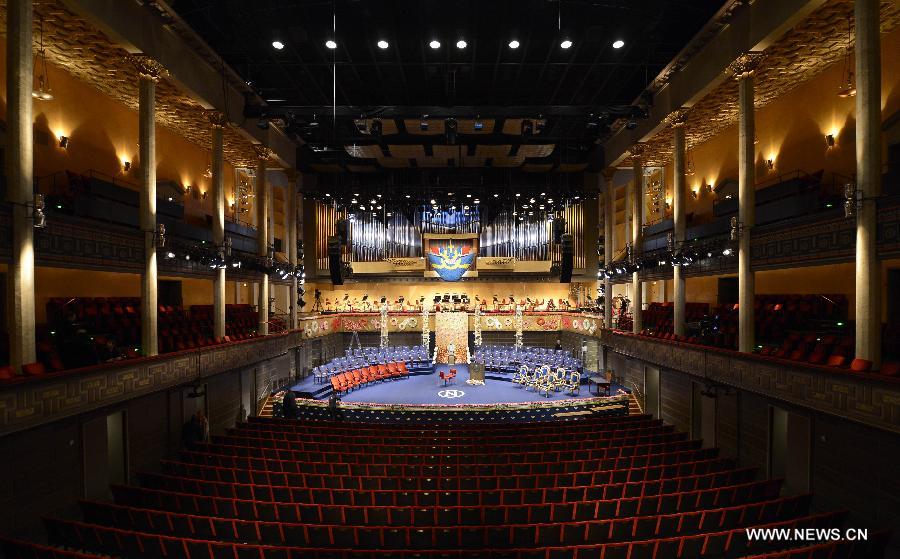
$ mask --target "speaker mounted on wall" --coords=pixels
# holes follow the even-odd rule
[[[329,268],[331,279],[333,285],[343,285],[343,264],[341,258],[341,242],[339,236],[329,236],[327,240],[327,251],[329,263]]]
[[[570,283],[571,281],[573,271],[574,249],[574,239],[572,234],[563,234],[561,237],[561,251],[560,274],[560,283]]]

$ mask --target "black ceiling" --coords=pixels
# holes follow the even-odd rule
[[[591,115],[632,104],[648,84],[724,3],[719,0],[255,0],[171,0],[172,7],[272,106],[272,116],[286,114],[299,122],[290,130],[310,143],[371,142],[371,138],[360,137],[349,115],[339,116],[333,127],[327,105],[350,106],[370,116],[387,106],[398,112],[415,107],[475,107],[472,117],[493,118],[492,114],[481,114],[477,107],[530,106],[552,114],[552,107],[572,106],[577,118],[548,116],[545,134],[558,144],[567,141],[591,145],[598,140],[597,127],[587,127]],[[312,131],[306,126],[313,112],[321,125]],[[327,39],[336,39],[338,47],[332,51],[324,46]],[[574,43],[568,50],[559,46],[565,37]],[[611,47],[616,38],[626,42],[620,50]],[[384,39],[391,45],[382,51],[375,43]],[[465,50],[455,47],[459,38],[468,42]],[[416,138],[399,138],[391,143],[416,142]],[[434,38],[442,45],[434,51],[428,44]],[[282,51],[272,48],[275,40],[285,43]],[[507,45],[513,38],[521,43],[516,50]],[[332,13],[336,20],[336,33],[332,33]],[[309,153],[311,158],[321,160],[322,154]]]

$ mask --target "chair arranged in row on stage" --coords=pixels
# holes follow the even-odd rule
[[[503,373],[517,373],[520,365],[524,364],[531,368],[547,365],[554,369],[560,367],[568,369],[577,369],[581,367],[579,360],[571,356],[567,350],[525,346],[521,348],[502,346],[482,346],[475,351],[473,362],[484,364],[487,371]]]
[[[344,373],[362,369],[372,366],[386,365],[392,363],[404,363],[404,371],[419,371],[431,366],[430,360],[424,347],[420,346],[409,347],[405,346],[382,348],[358,348],[354,350],[346,349],[347,357],[337,357],[328,363],[313,368],[313,377],[314,383],[327,384],[332,377]]]
[[[409,373],[405,362],[401,361],[391,363],[368,366],[341,373],[331,377],[331,383],[333,391],[338,394],[379,381],[390,380],[398,378],[408,377]]]
[[[522,364],[513,376],[513,381],[521,386],[543,392],[548,398],[551,392],[557,392],[561,389],[567,389],[573,395],[580,393],[581,375],[578,371],[572,371],[567,374],[566,370],[562,367],[558,367],[554,373],[548,364],[530,370],[528,365]]]

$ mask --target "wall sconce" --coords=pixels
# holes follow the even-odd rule
[[[207,197],[207,191],[202,191],[200,196],[202,200],[205,200]]]
[[[691,191],[691,196],[693,199],[697,199],[699,196],[699,190],[697,189],[695,189]]]
[[[667,198],[666,197],[665,204],[665,208],[668,209],[666,210],[671,209],[671,203],[672,203],[671,199]]]
[[[834,135],[829,133],[825,137],[825,141],[827,148],[831,148],[835,146],[835,137]]]
[[[131,167],[131,162],[129,161],[124,161],[123,164],[123,170],[126,174],[127,173],[130,171]]]
[[[766,159],[765,164],[767,169],[770,171],[774,170],[775,166],[773,157],[768,159]]]
[[[192,191],[192,186],[188,184],[184,186],[184,194],[189,196]]]
[[[711,193],[713,190],[713,186],[710,184],[707,184],[703,185],[702,189],[704,193]]]
[[[67,149],[69,141],[69,137],[68,137],[64,135],[60,135],[59,138],[59,147],[62,149]]]

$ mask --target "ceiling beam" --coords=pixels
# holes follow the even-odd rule
[[[638,126],[632,130],[622,128],[605,143],[605,166],[616,166],[623,162],[629,149],[633,144],[650,139],[664,126],[664,119],[673,111],[679,108],[692,106],[726,79],[725,68],[744,52],[764,50],[825,2],[825,0],[756,0],[751,3],[745,3],[735,11],[729,20],[707,44],[689,60],[685,66],[673,74],[666,85],[654,94],[654,102],[647,119],[638,122]]]
[[[420,118],[426,115],[430,119],[451,118],[449,117],[474,119],[478,117],[485,119],[497,118],[584,117],[606,112],[613,116],[631,115],[636,107],[628,106],[610,106],[566,105],[474,106],[373,106],[343,105],[335,107],[329,106],[303,106],[273,105],[269,106],[247,105],[244,110],[244,115],[249,118],[258,118],[264,116],[271,118],[287,116],[314,116],[331,115],[333,110],[338,118],[378,118],[387,119]]]
[[[164,19],[158,10],[137,3],[118,0],[61,0],[66,6],[98,28],[111,40],[129,52],[147,54],[162,64],[168,71],[170,80],[205,108],[219,110],[241,125],[238,129],[248,140],[267,145],[274,152],[279,164],[287,169],[295,166],[296,144],[273,125],[264,131],[241,117],[248,97],[261,101],[249,88],[237,89],[235,83],[243,83],[240,77],[217,56],[176,14],[163,3],[158,4],[160,9],[165,10]],[[223,93],[223,68],[227,79]],[[184,38],[190,37],[191,43]]]

